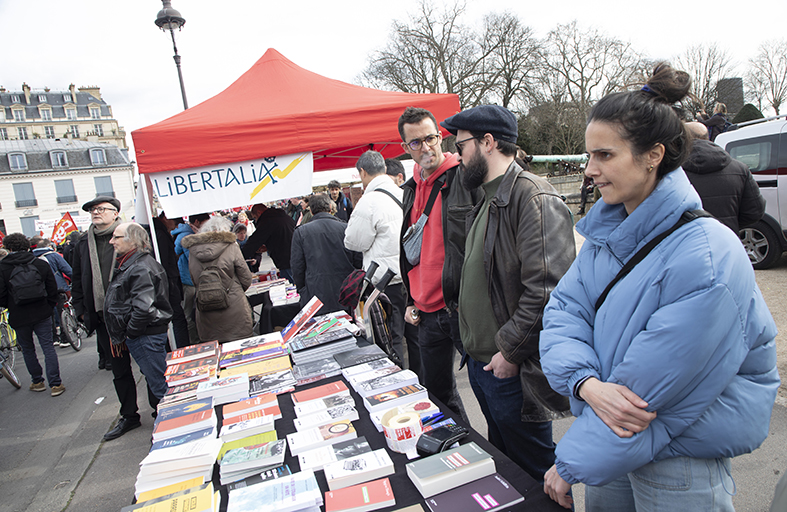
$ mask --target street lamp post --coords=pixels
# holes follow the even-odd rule
[[[178,11],[171,7],[171,0],[162,0],[163,8],[158,12],[155,24],[164,31],[169,31],[172,39],[174,51],[174,58],[176,65],[179,79],[183,102],[184,110],[188,108],[187,100],[181,68],[181,59],[176,46],[174,31],[179,30],[185,24],[185,20]]]

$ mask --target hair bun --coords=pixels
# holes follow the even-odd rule
[[[688,95],[691,87],[691,78],[688,73],[672,68],[667,62],[658,62],[655,67],[652,74],[643,88],[644,91],[653,95],[654,99],[665,103],[671,105],[680,101]]]

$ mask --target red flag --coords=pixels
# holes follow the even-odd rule
[[[51,241],[58,245],[62,244],[65,240],[70,232],[76,231],[78,230],[69,212],[66,212],[60,220],[55,224],[52,235]]]

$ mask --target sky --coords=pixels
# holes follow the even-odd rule
[[[115,119],[127,130],[127,143],[133,148],[131,132],[177,114],[183,109],[170,35],[159,30],[154,21],[162,5],[160,0],[0,0],[0,24],[5,45],[0,55],[0,86],[19,92],[24,81],[35,91],[48,87],[55,91],[66,90],[71,82],[77,86],[99,85],[104,100],[112,106]],[[419,0],[354,0],[273,2],[260,0],[171,0],[187,22],[176,38],[189,106],[193,106],[221,92],[248,69],[271,47],[303,68],[334,79],[354,84],[372,52],[385,46],[394,20],[405,21],[418,11]],[[466,0],[463,24],[479,26],[485,13],[510,11],[541,38],[558,25],[577,20],[581,29],[593,29],[631,43],[634,48],[655,59],[671,59],[693,45],[716,43],[728,51],[741,77],[748,59],[756,55],[759,44],[780,34],[785,21],[784,0],[757,0],[755,9],[745,9],[746,4],[724,0],[720,2],[662,0],[656,3],[571,0],[544,2]],[[434,5],[452,8],[456,4],[434,1]]]

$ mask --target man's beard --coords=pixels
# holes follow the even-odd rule
[[[488,174],[489,169],[488,162],[477,151],[465,164],[464,160],[461,165],[463,169],[462,176],[462,185],[468,190],[472,190],[483,184]]]

